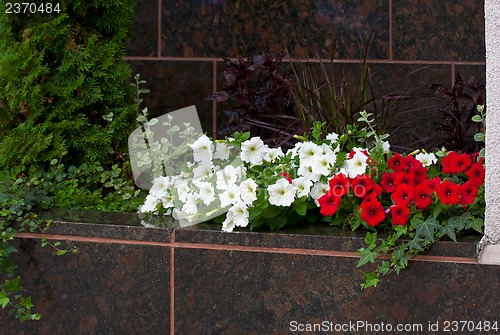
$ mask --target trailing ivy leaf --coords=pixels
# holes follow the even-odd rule
[[[382,275],[386,275],[390,272],[391,268],[390,262],[386,261],[382,261],[382,263],[379,267],[378,270]]]
[[[376,287],[379,281],[378,275],[376,273],[372,272],[370,273],[365,273],[364,276],[364,283],[360,286],[362,286],[362,288]]]
[[[435,240],[434,235],[435,230],[439,228],[440,227],[439,222],[433,217],[431,217],[427,219],[428,220],[418,222],[416,225],[416,235],[418,236],[422,236],[424,237],[431,242]]]
[[[417,250],[423,252],[424,252],[424,250],[422,246],[422,244],[424,241],[425,240],[418,236],[415,236],[413,239],[408,242],[408,248],[411,250]]]
[[[0,305],[4,308],[9,304],[10,300],[7,295],[5,290],[2,290],[0,293]]]
[[[365,242],[372,250],[375,245],[376,245],[377,233],[378,232],[370,233],[368,232],[365,237]]]
[[[360,267],[368,263],[374,263],[376,254],[377,253],[370,249],[361,248],[359,251],[361,255],[361,256],[357,264],[357,267]]]
[[[471,228],[478,232],[482,234],[483,233],[484,221],[483,219],[479,218],[473,218],[473,219],[469,221],[465,228],[467,229],[471,229]]]

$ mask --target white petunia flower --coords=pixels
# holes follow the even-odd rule
[[[170,177],[161,176],[154,179],[153,182],[152,186],[149,193],[153,195],[158,198],[162,197],[165,193],[168,188],[169,186],[170,188],[171,182]]]
[[[235,226],[235,222],[233,218],[232,213],[230,215],[229,211],[226,215],[226,219],[222,222],[222,230],[225,232],[231,232],[234,230]]]
[[[326,140],[330,140],[332,143],[337,141],[339,137],[335,132],[333,132],[326,135]]]
[[[248,210],[246,206],[242,201],[238,201],[229,209],[228,213],[231,217],[234,222],[234,225],[240,227],[245,227],[248,225],[249,221],[249,214]]]
[[[335,156],[329,155],[322,155],[315,159],[311,165],[312,170],[313,174],[317,174],[325,176],[329,175],[331,171],[331,167],[334,165],[335,161]]]
[[[390,149],[390,143],[387,141],[383,141],[382,144],[383,151],[386,153],[388,153]]]
[[[256,192],[258,185],[253,179],[249,178],[241,182],[241,183],[239,187],[240,191],[240,195],[241,199],[245,204],[249,206],[253,204],[253,203],[257,198]]]
[[[315,200],[316,204],[318,205],[320,204],[316,201],[327,192],[329,188],[329,184],[328,183],[318,182],[319,183],[315,183],[310,192],[311,197]]]
[[[229,159],[231,150],[231,147],[229,146],[225,143],[217,142],[215,146],[215,150],[214,157],[216,159],[226,160]]]
[[[312,142],[305,142],[303,146],[301,147],[299,151],[300,163],[302,165],[312,165],[312,164],[317,158],[323,154],[323,150],[316,144]]]
[[[336,147],[335,150],[331,150],[333,149],[328,145],[324,143],[320,145],[321,150],[322,148],[323,154],[324,155],[335,156],[336,152],[338,152],[339,151],[339,147]]]
[[[342,172],[350,178],[354,178],[358,175],[366,173],[366,168],[368,165],[368,157],[364,153],[360,151],[356,151],[352,158],[345,161],[342,168]]]
[[[215,191],[212,184],[208,182],[198,182],[197,185],[199,190],[198,197],[207,206],[215,200]]]
[[[219,199],[221,204],[222,209],[223,208],[236,203],[237,202],[241,200],[240,197],[240,191],[239,187],[235,184],[231,184],[225,191],[219,195]]]
[[[315,182],[319,180],[321,176],[320,174],[317,174],[313,172],[313,169],[311,165],[301,165],[297,171],[298,175],[301,176],[308,178],[312,181]]]
[[[193,168],[193,178],[196,179],[201,179],[209,177],[211,175],[213,166],[211,161],[202,161],[197,167]]]
[[[300,178],[293,179],[292,184],[296,187],[297,195],[299,198],[304,196],[308,196],[311,188],[313,184],[312,182],[309,178],[305,177],[298,177]]]
[[[187,183],[187,182],[183,181],[185,182],[181,182],[175,185],[175,189],[176,188],[179,200],[184,203],[188,201],[189,194],[190,190],[190,188]]]
[[[192,193],[190,193],[185,203],[182,208],[182,212],[183,212],[187,214],[196,214],[198,210],[197,207],[197,203],[196,205],[197,200],[198,200],[196,195]]]
[[[258,165],[262,164],[263,157],[266,155],[268,148],[260,138],[261,137],[254,137],[246,141],[241,144],[241,159],[245,162],[249,163],[253,165]]]
[[[436,156],[432,153],[420,153],[415,156],[415,157],[417,160],[421,162],[423,166],[428,166],[437,162],[437,160]]]
[[[152,194],[148,194],[145,199],[144,204],[140,207],[139,211],[145,213],[153,213],[157,211],[157,208],[156,208],[159,202],[159,200],[156,196]]]
[[[217,179],[216,184],[217,189],[222,190],[224,190],[233,185],[237,182],[238,178],[238,172],[234,166],[230,165],[226,166],[223,170],[217,171],[216,176]]]
[[[284,156],[284,154],[281,148],[281,147],[277,148],[272,148],[268,149],[266,154],[263,158],[263,160],[270,162],[274,162],[277,158]]]
[[[279,179],[276,183],[268,186],[267,190],[269,194],[269,203],[273,205],[286,207],[291,205],[295,199],[295,195],[296,187],[292,184],[291,184],[285,179]]]
[[[192,145],[191,143],[191,149],[193,150],[193,154],[194,160],[198,162],[203,161],[211,161],[213,155],[214,145],[210,138],[205,135],[201,135]]]
[[[302,147],[306,142],[297,142],[294,146],[294,147],[286,151],[286,155],[288,155],[291,151],[292,155],[291,157],[294,158],[299,155],[300,150]]]
[[[164,194],[159,198],[164,208],[171,208],[175,206],[174,203],[174,198],[172,194],[167,190],[166,190]]]

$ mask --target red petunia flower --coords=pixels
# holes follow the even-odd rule
[[[442,180],[440,179],[442,178],[436,177],[435,178],[426,180],[426,184],[431,188],[431,190],[435,191],[437,187],[441,184]]]
[[[359,175],[352,179],[351,183],[351,187],[353,191],[355,196],[362,198],[366,196],[368,192],[370,192],[373,188],[375,184],[375,182],[368,175],[364,174],[363,175]]]
[[[320,213],[325,216],[330,216],[334,214],[338,209],[340,205],[341,201],[341,197],[334,194],[329,190],[322,196],[318,199],[318,200],[320,207]]]
[[[413,173],[399,172],[396,177],[395,182],[396,187],[402,184],[412,186],[415,184],[414,179],[415,179],[415,175]]]
[[[460,197],[460,193],[459,190],[460,186],[448,180],[447,180],[443,182],[436,188],[436,190],[437,194],[441,202],[446,205],[454,205],[458,203]]]
[[[378,196],[382,195],[383,191],[382,187],[379,185],[375,183],[372,189],[372,193],[373,193],[377,196]]]
[[[485,170],[483,165],[480,161],[476,163],[472,164],[468,170],[467,169],[466,174],[469,178],[469,182],[478,187],[482,185],[484,181],[485,175]]]
[[[361,210],[361,218],[371,226],[377,226],[384,221],[386,214],[382,205],[378,200],[373,201],[365,201],[360,205],[359,210]]]
[[[386,172],[385,171],[382,175],[382,179],[380,183],[380,184],[384,191],[388,193],[393,193],[396,189],[397,185],[396,187],[395,181],[398,174],[397,172],[390,173]]]
[[[403,171],[403,170],[405,166],[404,161],[404,157],[399,154],[400,153],[395,153],[388,161],[388,168],[393,170],[394,172],[398,172]]]
[[[478,193],[478,187],[469,181],[461,185],[459,190],[460,196],[460,198],[459,203],[465,206],[467,205],[471,205],[474,201]]]
[[[418,210],[419,209],[423,209],[429,206],[432,202],[432,197],[433,189],[430,188],[428,184],[424,182],[425,183],[418,184],[415,188],[413,195],[413,200]]]
[[[410,211],[408,207],[406,205],[399,203],[397,203],[389,208],[392,215],[392,224],[395,225],[400,225],[404,226],[407,222]]]
[[[409,173],[414,176],[413,179],[414,183],[417,184],[421,183],[426,180],[428,180],[428,174],[427,176],[428,169],[422,165],[419,161],[415,159],[416,163],[412,166]]]
[[[421,165],[420,161],[419,161],[414,157],[411,155],[409,155],[403,158],[403,169],[405,170],[409,170],[419,166],[417,165]]]
[[[453,151],[446,156],[442,159],[443,169],[443,173],[457,173],[461,172],[466,171],[471,164],[471,159],[468,154],[462,153],[464,154],[459,154]]]
[[[344,174],[340,173],[339,173],[329,180],[329,186],[330,190],[333,194],[333,195],[341,197],[342,196],[348,193],[349,189],[349,178],[347,178]]]
[[[391,195],[392,200],[396,203],[399,203],[407,205],[412,199],[413,197],[413,187],[410,186],[406,184],[400,184],[397,188],[395,192]]]

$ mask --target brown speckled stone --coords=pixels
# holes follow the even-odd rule
[[[399,0],[393,2],[393,47],[395,59],[410,60],[428,60],[485,61],[484,8],[483,0],[453,1],[429,0]]]
[[[259,0],[184,1],[162,0],[162,56],[193,57],[232,57],[260,52],[266,49],[287,49],[296,57],[314,57],[317,53],[329,55],[334,39],[338,39],[339,45],[336,51],[341,58],[358,57],[361,45],[373,36],[374,40],[370,47],[370,52],[373,58],[387,58],[389,45],[388,2],[380,0],[372,1],[337,1],[287,0],[281,1]]]

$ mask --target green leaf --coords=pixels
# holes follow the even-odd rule
[[[390,271],[391,269],[390,262],[386,261],[382,261],[382,263],[378,269],[379,272],[383,275],[387,275]]]
[[[7,296],[7,295],[4,289],[3,291],[0,292],[0,305],[4,308],[9,304],[10,300]]]
[[[424,243],[424,239],[418,236],[415,236],[412,240],[408,242],[408,247],[410,250],[417,250],[423,252],[424,252],[424,250],[422,244]]]
[[[376,254],[377,253],[370,249],[361,248],[359,251],[361,255],[361,256],[357,264],[357,267],[360,267],[368,263],[374,263]]]
[[[31,296],[25,298],[21,297],[20,300],[20,306],[24,307],[28,310],[29,310],[34,306],[31,301]]]
[[[472,220],[468,222],[467,226],[464,228],[469,229],[473,229],[478,232],[483,234],[484,220],[480,218],[473,218]]]
[[[365,243],[369,245],[371,247],[376,245],[377,233],[378,232],[370,233],[368,232],[365,237]]]
[[[461,230],[465,228],[473,218],[470,212],[466,212],[459,216],[457,216],[451,217],[448,221],[448,225],[450,225],[454,226],[457,230]]]
[[[427,219],[428,220],[418,222],[416,225],[416,235],[425,237],[428,240],[432,242],[435,238],[434,237],[434,233],[436,229],[440,228],[439,222],[433,217],[431,217]]]
[[[376,287],[379,281],[378,275],[376,273],[372,272],[370,273],[365,273],[364,276],[364,283],[360,286],[362,286],[362,288]]]
[[[485,139],[485,135],[482,133],[476,133],[474,136],[474,140],[479,142],[483,142]]]
[[[475,115],[472,117],[472,121],[477,122],[482,122],[482,117],[479,115]]]
[[[297,204],[299,205],[294,206],[295,210],[299,215],[304,216],[306,215],[307,211],[307,205],[304,203]]]
[[[279,229],[286,225],[287,221],[287,217],[285,216],[279,216],[267,221],[271,230]]]
[[[274,217],[280,214],[281,213],[281,209],[279,207],[272,205],[268,207],[264,209],[264,210],[262,213],[263,218],[265,218],[265,219]]]
[[[65,249],[60,249],[62,250],[57,250],[56,254],[59,256],[65,255],[67,252],[67,250]]]

